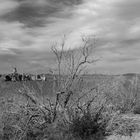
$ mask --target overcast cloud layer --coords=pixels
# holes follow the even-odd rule
[[[63,34],[68,34],[69,47],[70,45],[73,49],[77,43],[81,34],[92,35],[96,35],[97,40],[96,43],[97,47],[96,54],[102,59],[94,66],[90,67],[90,72],[92,73],[96,72],[101,73],[116,73],[135,72],[139,72],[140,68],[140,0],[0,0],[0,72],[3,73],[10,72],[12,66],[17,66],[21,72],[46,71],[50,67],[54,65],[54,58],[50,52],[50,44],[55,40],[60,40]]]

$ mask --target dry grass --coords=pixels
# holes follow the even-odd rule
[[[58,103],[55,109],[55,102],[50,100],[43,100],[46,102],[42,102],[41,98],[37,98],[35,92],[26,87],[15,95],[22,96],[24,100],[23,102],[19,102],[17,97],[15,96],[6,99],[2,98],[0,106],[1,107],[0,122],[0,132],[2,139],[11,140],[24,140],[28,138],[30,140],[63,140],[81,140],[85,139],[88,140],[92,139],[99,140],[103,140],[107,138],[109,140],[126,140],[132,139],[136,140],[140,137],[139,133],[139,128],[140,120],[139,116],[126,114],[126,112],[131,112],[133,113],[132,109],[136,102],[134,104],[130,104],[137,99],[137,93],[136,80],[132,78],[132,84],[127,93],[124,88],[120,88],[124,83],[124,79],[115,79],[112,85],[112,87],[107,84],[111,84],[105,80],[95,92],[95,90],[85,96],[73,106],[71,106],[73,102],[79,98],[78,96],[71,99],[65,108],[64,108]],[[107,91],[111,92],[111,94],[107,94]],[[120,97],[123,97],[120,103]],[[125,94],[121,95],[122,91]],[[124,96],[128,94],[130,96]],[[107,135],[112,135],[108,137]]]
[[[59,108],[59,106],[56,108],[49,103],[50,104],[44,104],[37,98],[35,96],[34,92],[30,91],[28,88],[24,88],[24,90],[20,90],[19,95],[20,93],[23,97],[27,98],[27,104],[18,106],[14,103],[16,102],[11,101],[10,105],[5,100],[5,104],[6,108],[3,109],[2,115],[0,121],[2,127],[1,130],[1,134],[3,138],[3,139],[12,140],[24,140],[29,139],[39,140],[44,139],[46,138],[51,140],[66,139],[68,140],[77,138],[78,139],[89,139],[94,137],[95,138],[100,140],[102,138],[100,137],[105,138],[106,134],[106,129],[107,123],[109,120],[107,116],[105,119],[104,113],[104,109],[103,104],[96,104],[96,107],[93,108],[92,104],[97,102],[98,101],[93,98],[92,100],[87,100],[84,105],[67,106],[66,108]]]
[[[107,140],[140,140],[140,133],[132,133],[134,134],[130,137],[131,136],[117,136],[113,135],[108,137]]]

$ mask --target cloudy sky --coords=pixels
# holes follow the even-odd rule
[[[95,65],[90,67],[89,71],[92,73],[96,72],[105,73],[116,73],[135,72],[139,72],[140,68],[140,0],[0,0],[0,73],[4,73],[11,72],[11,67],[15,66],[22,72],[46,71],[50,67],[54,65],[54,58],[50,51],[50,47],[52,42],[60,40],[64,34],[67,34],[67,39],[69,47],[75,48],[76,44],[79,42],[79,38],[82,34],[87,35],[96,35],[96,55],[102,59]]]

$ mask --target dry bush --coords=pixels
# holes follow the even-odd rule
[[[134,132],[135,133],[136,133],[140,131],[140,124],[139,126],[140,121],[139,118],[137,118],[131,114],[124,114],[126,115],[122,114],[123,115],[118,114],[114,114],[109,121],[107,129],[108,132],[112,135],[128,136],[132,136]]]
[[[45,104],[39,99],[35,96],[36,94],[27,87],[25,85],[24,89],[20,89],[18,92],[25,98],[27,99],[27,103],[24,104],[26,105],[21,105],[16,108],[17,109],[8,110],[4,111],[1,119],[2,121],[1,123],[3,127],[2,128],[2,135],[3,139],[12,140],[23,140],[30,139],[28,140],[54,139],[54,140],[63,139],[69,140],[74,139],[72,140],[77,139],[82,140],[82,139],[101,138],[105,138],[106,127],[108,121],[108,117],[105,118],[105,112],[104,105],[105,107],[105,102],[101,102],[97,104],[97,101],[99,101],[95,95],[96,91],[93,92],[93,89],[91,95],[89,91],[85,94],[81,95],[81,96],[76,98],[76,102],[70,105],[65,108],[60,109],[58,105],[56,109],[55,110],[55,106],[51,105],[50,100],[48,99]],[[12,104],[13,104],[14,107],[14,101]],[[84,100],[85,102],[81,101]],[[54,119],[55,116],[55,121]]]
[[[108,137],[107,140],[139,140],[140,138],[140,133],[134,133],[131,137],[129,136],[119,136],[113,135]]]
[[[45,104],[39,99],[35,97],[36,94],[28,88],[24,86],[24,90],[19,90],[19,94],[27,98],[27,104],[20,106],[14,110],[14,112],[10,110],[3,112],[2,119],[1,117],[2,122],[3,134],[3,139],[16,140],[24,140],[28,139],[39,140],[44,139],[57,140],[62,139],[71,140],[80,139],[78,140],[87,139],[92,139],[101,140],[105,139],[107,135],[117,134],[118,135],[130,135],[137,130],[137,126],[135,122],[131,119],[124,118],[119,114],[116,113],[108,107],[107,101],[105,97],[100,95],[98,91],[94,90],[89,91],[81,96],[76,98],[74,103],[69,105],[64,108],[60,108],[59,104],[56,109],[54,105],[51,104],[49,98]],[[55,120],[53,119],[55,115]],[[13,105],[14,107],[14,102]]]
[[[87,139],[91,137],[94,138],[98,139],[105,138],[106,134],[106,129],[108,121],[107,118],[103,118],[102,113],[102,107],[101,109],[97,111],[93,114],[90,112],[89,111],[83,114],[82,116],[78,115],[78,116],[73,118],[72,122],[69,127],[70,131],[75,137],[79,137],[83,139]]]
[[[140,114],[140,105],[139,104],[135,106],[133,110],[133,113],[136,114]]]
[[[109,84],[107,88],[107,83],[104,84],[104,89],[103,91],[102,89],[103,94],[105,94],[106,98],[107,98],[109,103],[113,105],[115,110],[118,111],[116,110],[120,111],[120,113],[136,112],[138,112],[139,108],[138,104],[139,96],[138,82],[138,80],[137,76],[130,80],[126,79],[125,78],[125,77],[120,76],[120,77],[112,79],[110,85]],[[103,87],[102,85],[99,86],[101,86]]]

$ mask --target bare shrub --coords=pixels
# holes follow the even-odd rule
[[[94,138],[99,139],[103,138],[102,139],[106,136],[106,129],[108,121],[107,118],[103,118],[103,114],[101,113],[103,113],[102,109],[104,108],[100,108],[98,111],[97,109],[95,113],[94,111],[94,114],[88,111],[83,114],[82,116],[78,114],[78,116],[73,118],[72,122],[69,127],[70,131],[74,136],[79,137],[83,139],[87,139],[91,137]]]
[[[130,117],[126,117],[122,115],[117,115],[113,117],[112,118],[110,121],[110,125],[108,125],[108,132],[110,131],[112,134],[113,135],[129,136],[133,136],[131,135],[135,132],[138,132],[140,129],[138,122],[138,120],[134,120],[136,119]]]
[[[138,108],[138,100],[139,96],[138,98],[139,93],[138,86],[137,82],[138,80],[137,76],[135,77],[134,78],[130,80],[126,79],[123,77],[119,77],[119,78],[114,80],[114,82],[112,79],[112,83],[109,84],[112,86],[109,86],[108,91],[107,89],[104,93],[109,102],[113,105],[115,110],[117,111],[117,110],[121,112],[119,113],[125,113],[132,112]]]

